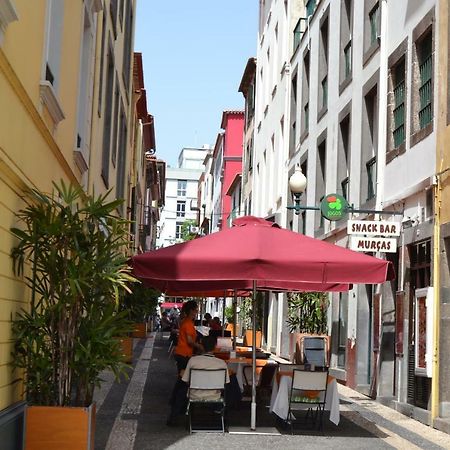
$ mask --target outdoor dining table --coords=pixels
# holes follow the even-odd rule
[[[238,357],[234,358],[230,358],[227,362],[228,368],[232,370],[236,373],[236,377],[240,388],[242,393],[244,390],[244,366],[252,366],[252,359],[244,357]],[[262,367],[268,364],[276,364],[276,362],[273,362],[266,359],[256,359],[256,367]]]
[[[274,413],[282,419],[287,421],[289,409],[289,397],[291,389],[293,372],[281,371],[274,377],[273,386],[270,404],[270,412]],[[334,377],[328,376],[328,383],[325,401],[325,410],[330,411],[330,421],[336,425],[338,425],[340,420],[339,396],[336,379]],[[310,405],[304,405],[306,410]]]

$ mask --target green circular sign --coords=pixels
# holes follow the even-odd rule
[[[330,221],[337,221],[343,219],[346,215],[348,211],[348,202],[343,196],[338,194],[332,193],[325,196],[321,202],[320,207],[321,213],[324,218]]]

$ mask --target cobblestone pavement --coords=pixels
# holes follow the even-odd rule
[[[326,420],[323,431],[299,430],[293,435],[287,430],[279,426],[275,416],[269,414],[267,407],[258,406],[257,431],[263,434],[226,434],[197,433],[190,435],[185,426],[182,417],[177,427],[167,427],[166,422],[169,411],[168,401],[176,376],[174,360],[169,358],[167,337],[160,333],[151,333],[147,339],[135,339],[133,365],[128,371],[128,377],[117,382],[110,373],[105,373],[101,389],[96,392],[97,414],[95,450],[200,449],[265,449],[274,448],[286,450],[302,448],[315,449],[331,448],[354,449],[450,449],[450,436],[422,424],[374,401],[344,386],[339,385],[341,400],[341,420],[338,427]],[[228,421],[230,426],[248,428],[250,421],[248,404],[244,403],[240,410],[229,412]]]

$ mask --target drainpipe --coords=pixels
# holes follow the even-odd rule
[[[433,300],[434,304],[433,313],[433,345],[431,395],[431,425],[433,426],[435,420],[439,415],[439,379],[440,369],[439,364],[440,310],[440,218],[441,196],[441,179],[440,181],[441,172],[434,177],[433,183],[434,187],[434,207],[435,211],[434,216],[433,260],[433,277],[434,293]]]

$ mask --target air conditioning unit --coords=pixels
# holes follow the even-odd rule
[[[200,230],[201,229],[197,226],[190,226],[190,233],[193,234],[198,234]]]

